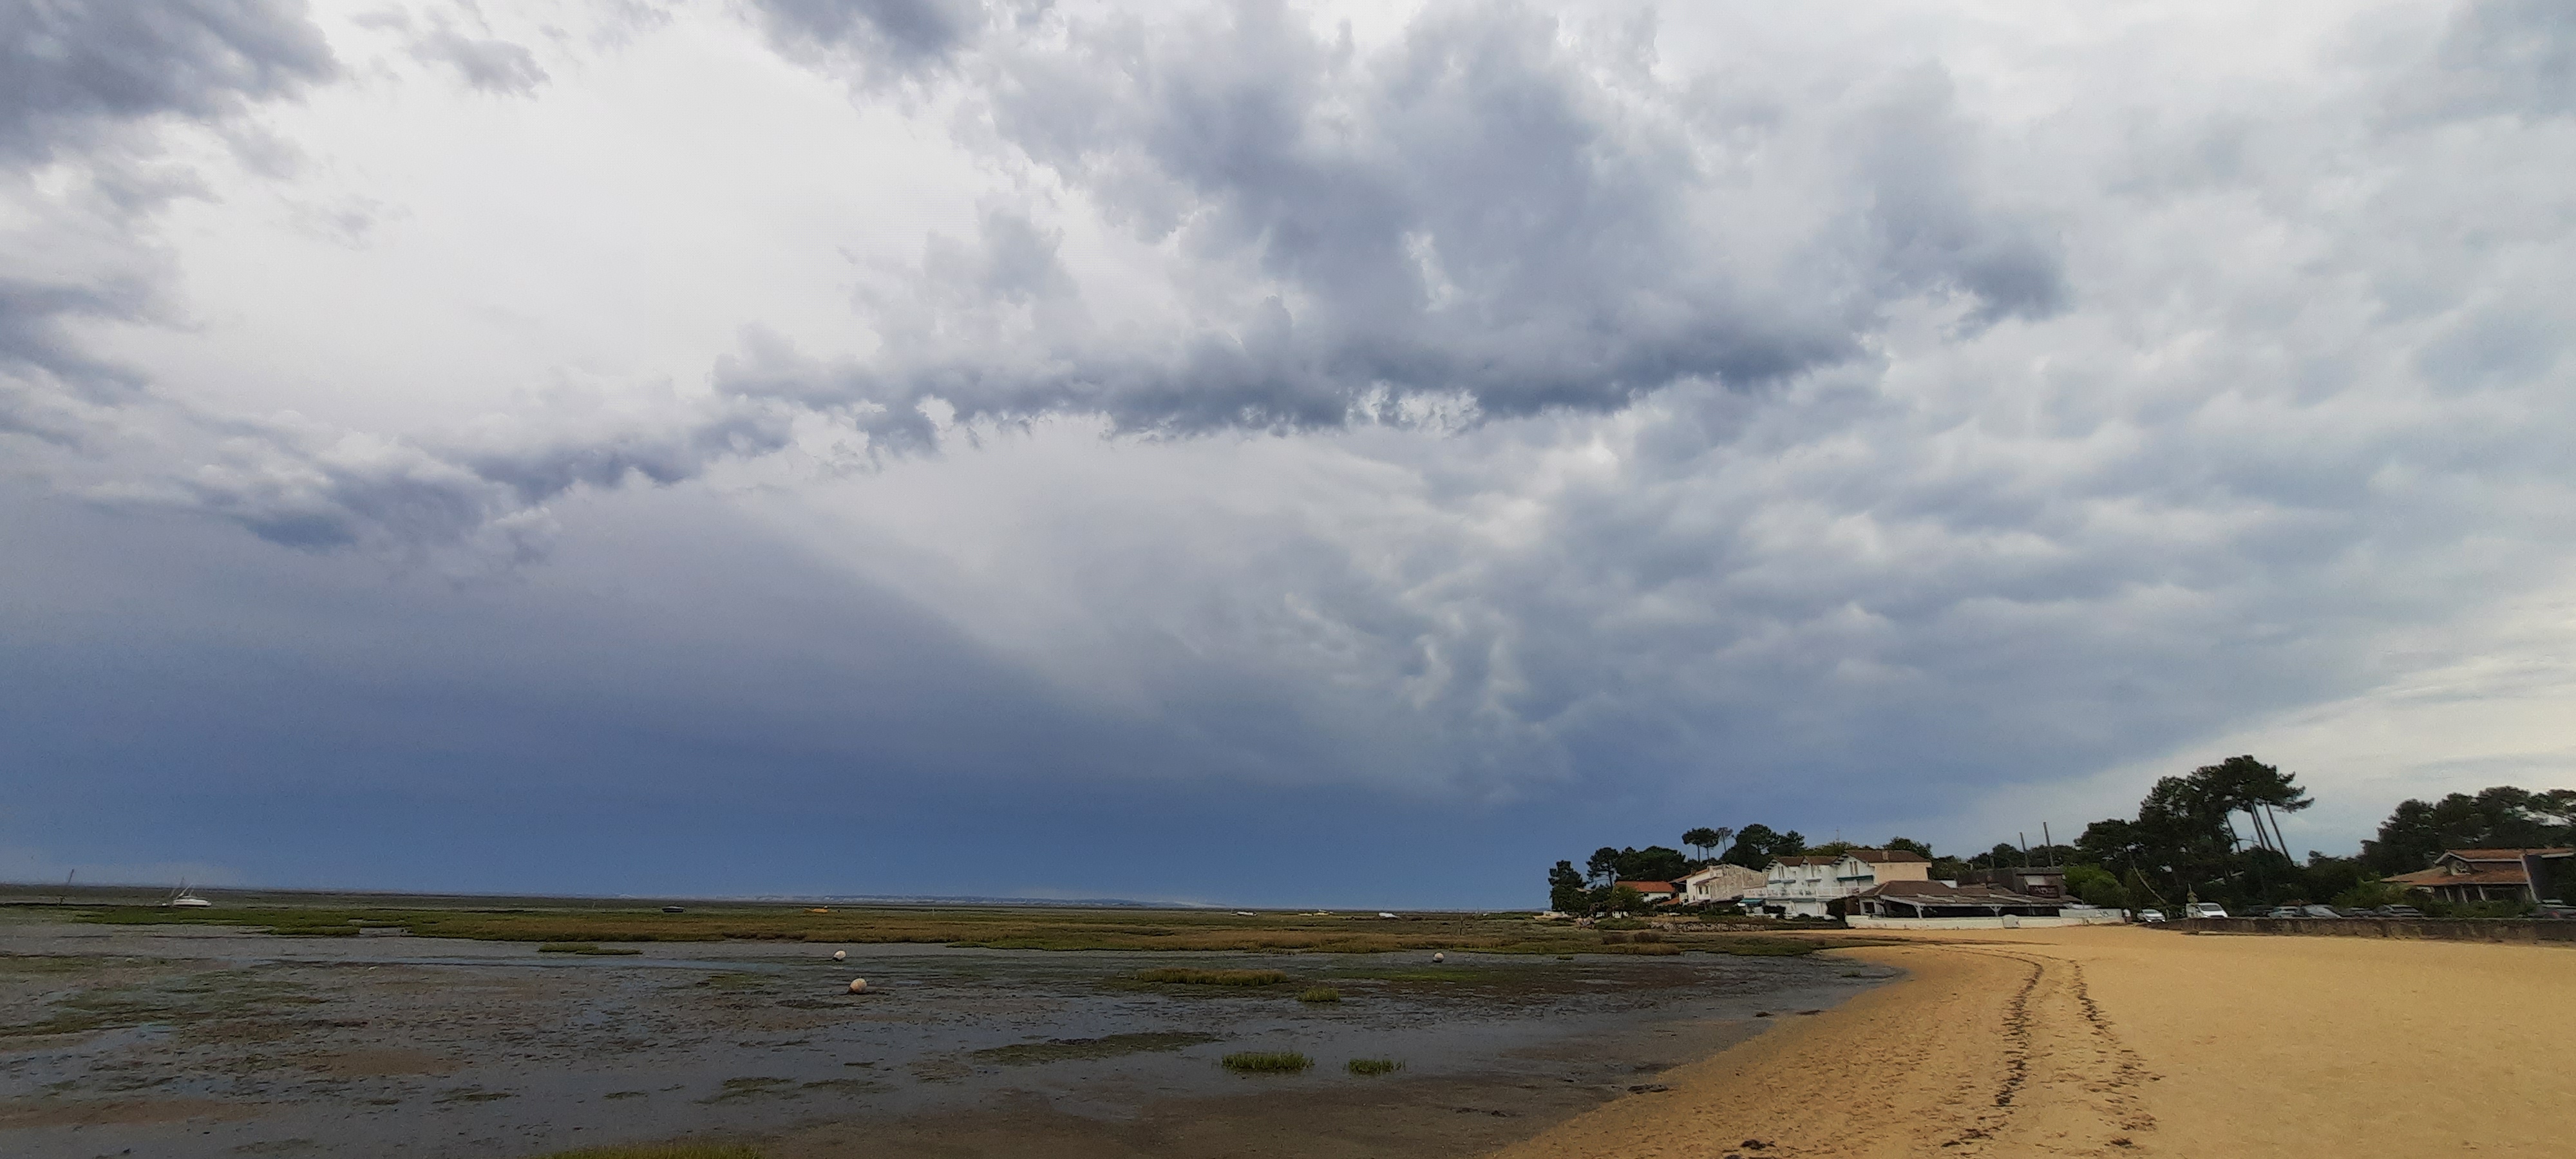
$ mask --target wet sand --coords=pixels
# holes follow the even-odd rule
[[[19,921],[0,928],[0,1153],[15,1156],[322,1154],[513,1157],[594,1144],[700,1137],[756,1142],[777,1159],[806,1155],[1475,1155],[1611,1101],[1655,1097],[1662,1070],[1716,1053],[1772,1024],[1757,1012],[1827,1007],[1894,975],[1887,968],[1820,958],[1449,954],[1221,954],[959,949],[936,945],[849,945],[850,964],[830,961],[831,944],[744,942],[639,945],[631,956],[543,954],[530,944],[405,937],[282,938],[217,927],[120,927]],[[1140,984],[1137,971],[1163,965],[1279,968],[1293,983],[1250,988]],[[1304,1075],[1237,1076],[1216,1061],[1238,1050],[1302,1050],[1318,1064]],[[1401,1058],[1402,1073],[1362,1078],[1342,1069],[1351,1057]],[[1301,1004],[1296,991],[1316,982],[1339,989],[1343,1002]],[[869,995],[845,993],[851,975],[870,978]]]
[[[1909,971],[1909,979],[1667,1075],[1669,1094],[1600,1107],[1500,1151],[1496,1159],[1643,1159],[1647,1157],[2171,1155],[2175,1156],[2564,1155],[2576,1092],[2576,948],[2320,937],[2191,935],[2139,927],[1947,933],[1915,944],[1834,952]]]

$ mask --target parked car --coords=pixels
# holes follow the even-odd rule
[[[2309,916],[2301,907],[2284,905],[2272,907],[2267,916],[2276,919],[2303,919]]]
[[[2160,923],[2165,921],[2166,917],[2159,909],[2148,908],[2136,911],[2135,920],[2141,923]]]
[[[2546,919],[2576,919],[2576,906],[2571,906],[2562,899],[2544,899],[2539,904],[2535,916]]]
[[[2226,918],[2230,916],[2221,904],[2212,902],[2194,902],[2186,905],[2182,915],[2188,919],[2211,918]]]
[[[2382,905],[2370,911],[2372,917],[2385,918],[2420,919],[2425,916],[2418,908],[2408,905]]]
[[[2311,904],[2302,907],[2306,916],[2314,918],[2340,918],[2346,916],[2329,905]]]

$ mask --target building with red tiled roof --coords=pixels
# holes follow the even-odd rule
[[[2389,877],[2389,883],[2427,891],[2445,902],[2539,901],[2541,884],[2551,879],[2548,863],[2576,858],[2576,849],[2551,847],[2545,848],[2479,849],[2447,850],[2426,870]]]
[[[1657,904],[1671,904],[1680,900],[1682,892],[1673,882],[1645,880],[1620,880],[1614,882],[1613,888],[1626,888],[1634,890],[1643,895],[1650,902]]]

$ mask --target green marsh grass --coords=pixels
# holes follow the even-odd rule
[[[1240,1073],[1298,1073],[1310,1069],[1313,1064],[1307,1056],[1297,1052],[1240,1052],[1224,1056],[1221,1063],[1226,1069]]]
[[[1314,986],[1304,990],[1297,995],[1297,1000],[1306,1003],[1336,1003],[1342,1000],[1338,990],[1328,986]]]
[[[1396,1072],[1404,1069],[1404,1063],[1398,1060],[1386,1059],[1367,1059],[1353,1058],[1346,1063],[1346,1070],[1351,1074],[1357,1076],[1378,1076]]]
[[[793,1079],[766,1076],[744,1076],[722,1080],[719,1093],[699,1101],[703,1103],[715,1103],[786,1094],[797,1085]]]

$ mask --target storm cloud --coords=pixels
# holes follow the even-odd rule
[[[1508,875],[1685,811],[1874,839],[1899,826],[1949,845],[2125,804],[2160,764],[2253,750],[2321,788],[2295,839],[2340,849],[2397,795],[2561,776],[2576,747],[2518,715],[2569,690],[2570,428],[2570,23],[2547,5],[2409,3],[2038,25],[1896,6],[1830,29],[1793,10],[1434,5],[1393,15],[1253,4],[1157,12],[937,3],[674,5],[663,22],[569,0],[526,13],[423,6],[363,18],[263,6],[37,10],[9,43],[13,266],[0,283],[0,503],[21,541],[9,682],[47,706],[2,718],[15,745],[139,793],[186,752],[104,739],[100,702],[167,705],[167,736],[225,738],[205,776],[277,799],[401,800],[507,828],[475,802],[520,795],[560,817],[608,787],[757,830],[728,784],[811,801],[890,851],[867,864],[909,887],[980,800],[1100,891],[1153,892],[1116,850],[1227,827],[1347,862],[1311,884],[1337,891],[1437,863]],[[123,863],[241,858],[239,851],[117,849]],[[1411,900],[1504,904],[1509,883]],[[1244,877],[1212,894],[1300,901]],[[256,698],[204,672],[259,672]],[[1031,888],[998,871],[958,889]]]
[[[1656,390],[1694,381],[1752,390],[1859,356],[1890,302],[1926,295],[1960,300],[1976,323],[2045,315],[2061,305],[2063,280],[2048,223],[1982,180],[1979,127],[1959,116],[1937,66],[1855,83],[1823,108],[1741,107],[1654,77],[1646,45],[1569,42],[1559,19],[1516,9],[1435,12],[1374,51],[1357,49],[1286,10],[1256,4],[1149,30],[1119,21],[1070,25],[1059,42],[992,47],[979,66],[998,147],[1044,171],[1104,222],[1153,252],[1197,298],[1150,328],[1103,325],[1046,229],[1004,210],[986,214],[976,235],[925,256],[919,278],[883,316],[878,357],[849,366],[761,367],[736,389],[864,410],[858,423],[899,448],[928,440],[920,404],[935,399],[965,421],[1098,413],[1128,431],[1298,430],[1401,417],[1417,402],[1463,404],[1480,419],[1619,409]]]

